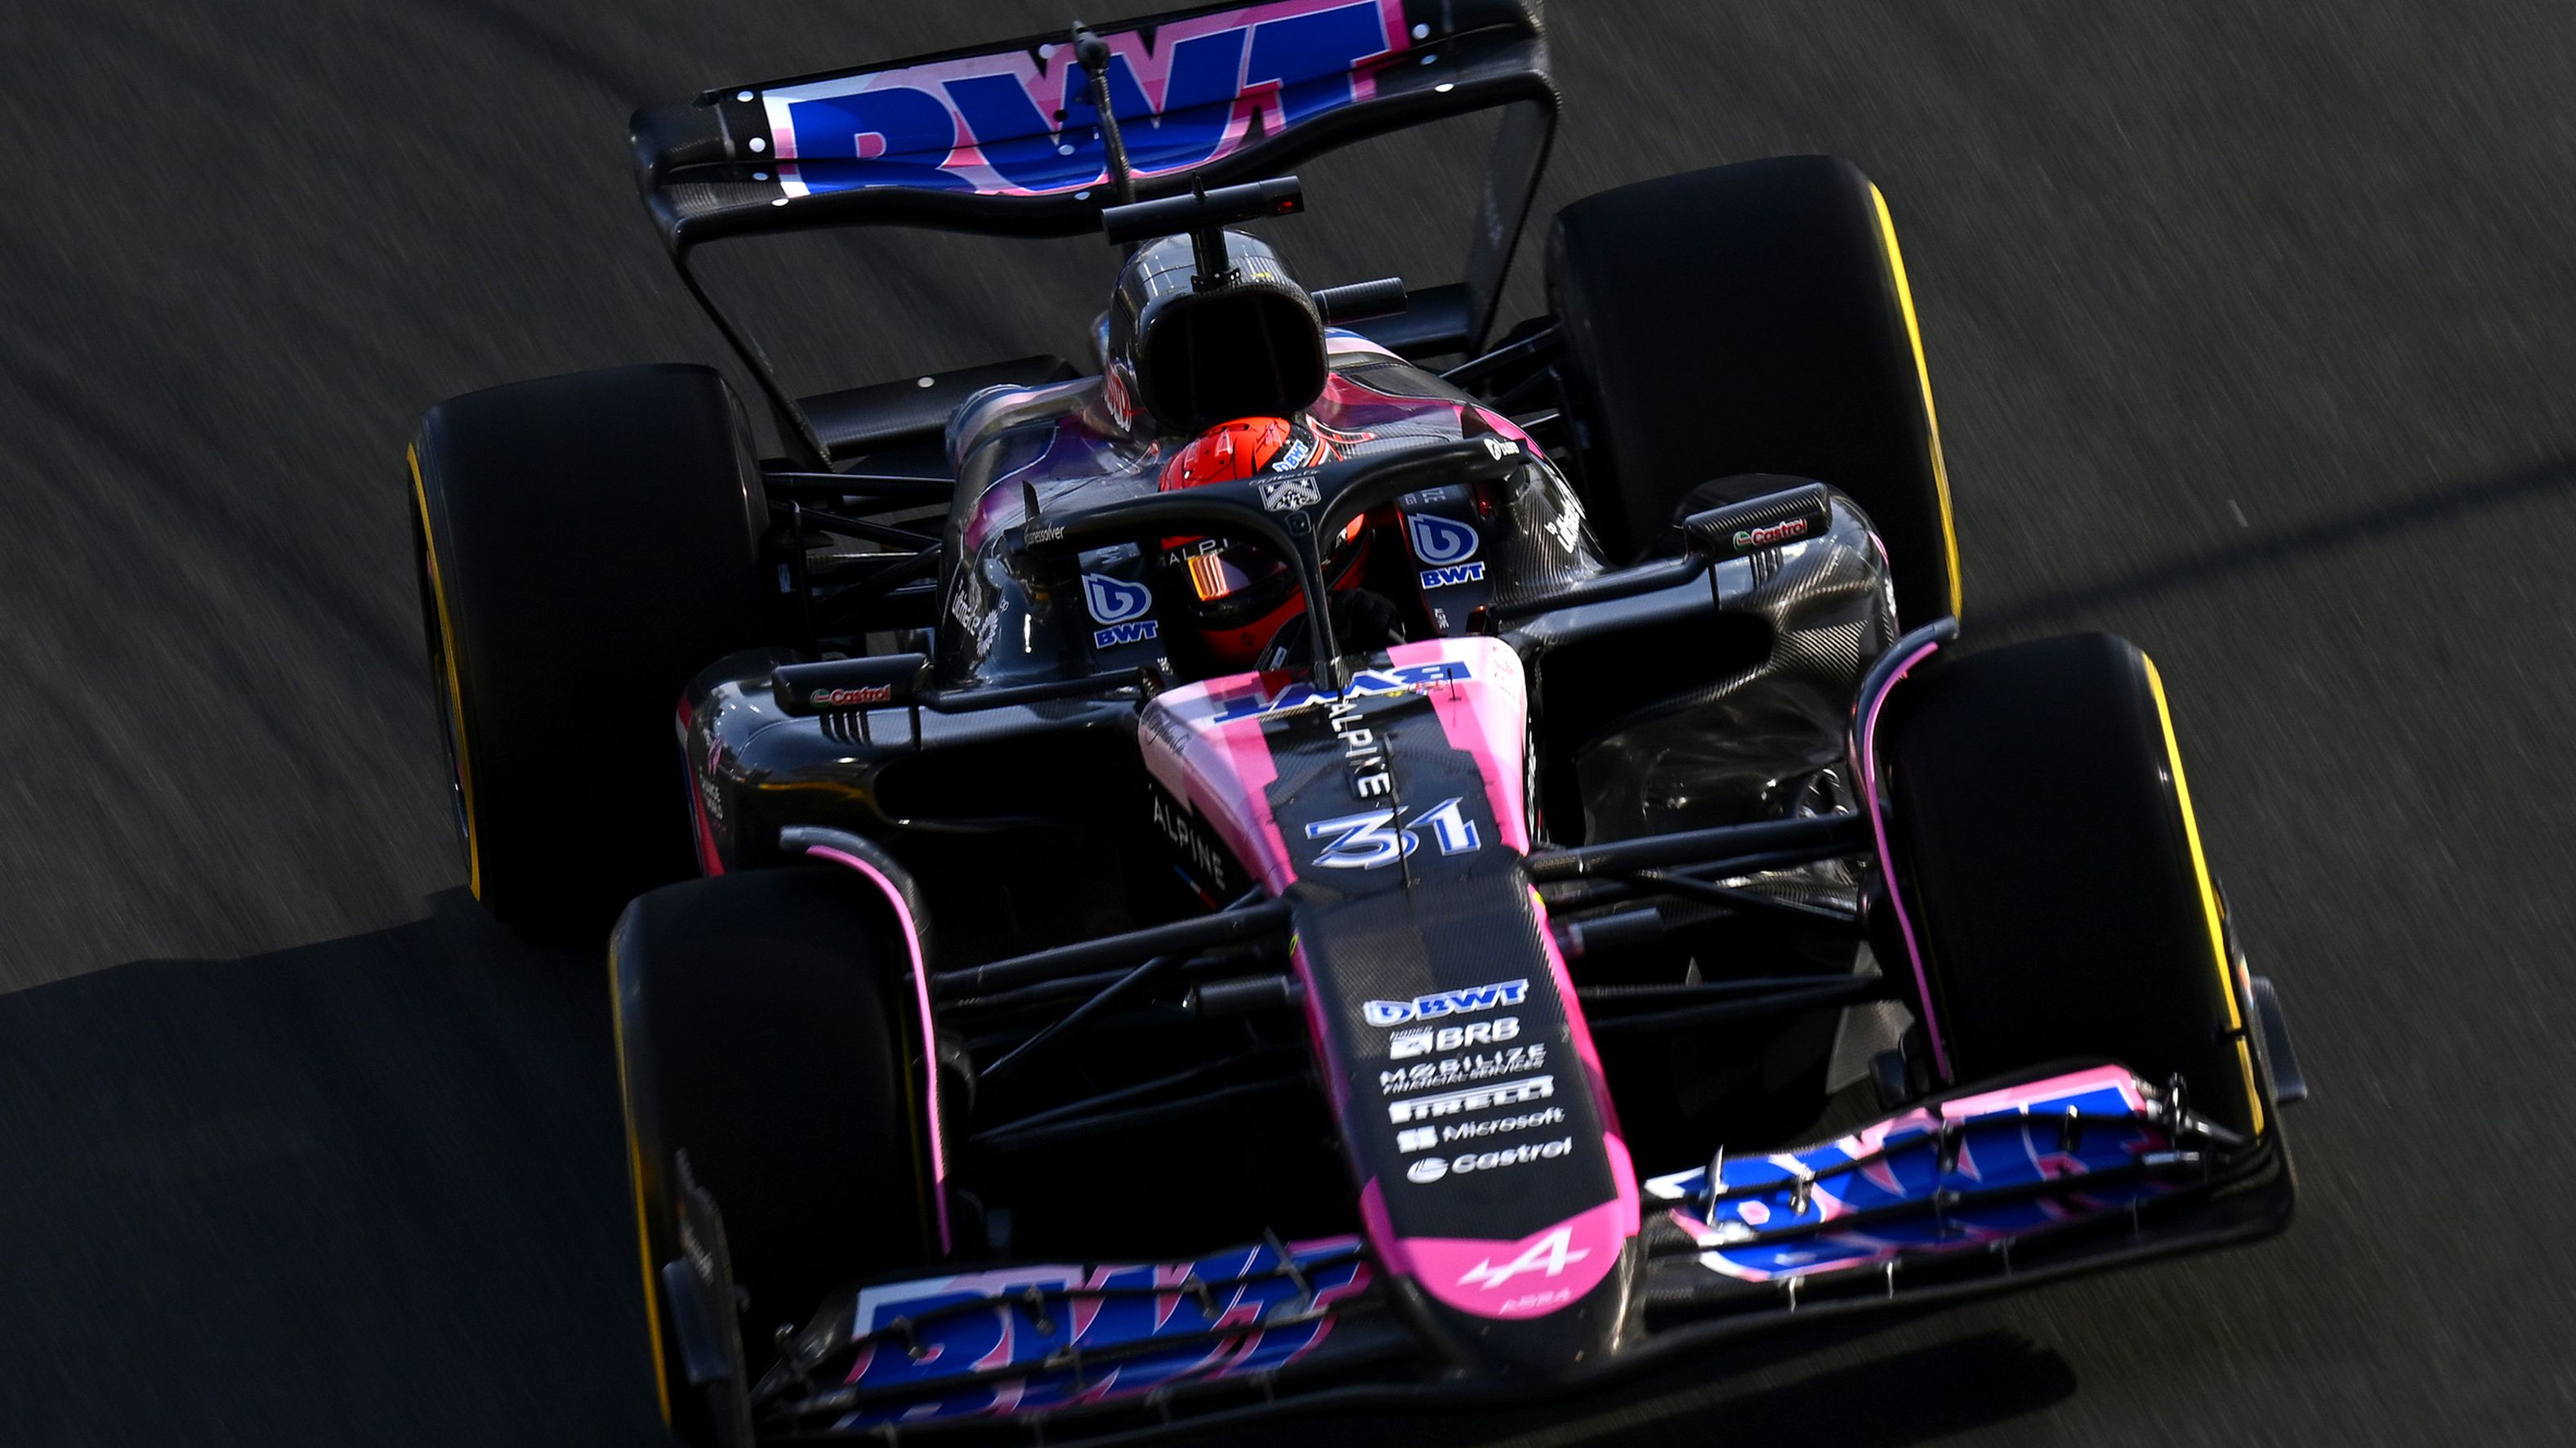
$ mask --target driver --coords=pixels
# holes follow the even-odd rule
[[[1287,649],[1276,660],[1262,658],[1266,645],[1295,642],[1280,638],[1284,624],[1301,617],[1301,594],[1294,571],[1264,548],[1230,546],[1224,538],[1164,538],[1159,556],[1168,576],[1166,588],[1214,665],[1227,671],[1285,666]],[[1340,455],[1328,431],[1286,417],[1246,417],[1223,422],[1199,434],[1172,454],[1158,478],[1160,491],[1169,492],[1330,461]],[[1358,589],[1367,569],[1369,518],[1353,518],[1324,558],[1324,578],[1335,599],[1336,623],[1354,609],[1365,633],[1384,633],[1364,626],[1374,607],[1342,598]],[[1350,636],[1337,627],[1336,634],[1350,644]]]
[[[1341,457],[1355,438],[1317,425],[1307,414],[1329,377],[1323,323],[1310,296],[1286,272],[1270,247],[1248,234],[1226,232],[1226,271],[1213,278],[1200,273],[1190,239],[1170,236],[1141,247],[1123,268],[1106,321],[1110,391],[1135,428],[1188,439],[1170,451],[1157,480],[1165,492],[1317,465]],[[1207,536],[1164,539],[1157,556],[1161,587],[1209,665],[1224,671],[1281,667],[1296,660],[1304,639],[1300,592],[1293,569],[1263,549]],[[1354,519],[1324,558],[1324,577],[1333,594],[1337,637],[1349,648],[1372,648],[1403,641],[1400,612],[1384,597],[1364,592],[1370,518]]]

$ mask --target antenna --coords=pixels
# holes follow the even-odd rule
[[[1102,211],[1103,230],[1111,244],[1128,244],[1163,236],[1187,234],[1192,238],[1196,271],[1194,290],[1207,290],[1225,285],[1236,279],[1223,229],[1234,223],[1298,214],[1304,206],[1299,178],[1287,176],[1213,189],[1206,188],[1203,177],[1194,172],[1191,193],[1107,208]]]
[[[1085,71],[1107,159],[1107,172],[1115,204],[1126,205],[1134,200],[1133,177],[1117,119],[1111,105],[1108,75],[1110,51],[1105,41],[1078,20],[1071,31],[1076,58]]]

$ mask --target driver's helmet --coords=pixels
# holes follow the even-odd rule
[[[1223,669],[1246,670],[1302,605],[1294,568],[1265,548],[1214,537],[1164,538],[1160,551],[1178,607],[1213,664]],[[1340,455],[1332,435],[1284,417],[1244,417],[1210,427],[1176,450],[1163,467],[1159,487],[1168,492],[1314,465]],[[1366,556],[1365,518],[1354,518],[1324,559],[1325,578],[1336,591],[1358,586]]]

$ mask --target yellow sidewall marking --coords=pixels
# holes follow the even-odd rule
[[[2255,1133],[2264,1130],[2264,1104],[2258,1088],[2250,1046],[2238,1000],[2235,978],[2224,942],[2223,928],[2216,894],[2199,835],[2165,691],[2153,660],[2141,655],[2159,716],[2164,744],[2182,819],[2230,1029],[2236,1032],[2236,1049]]]
[[[636,1232],[657,1400],[664,1425],[669,1428],[673,1420],[658,1304],[658,1282],[650,1246],[646,1178],[638,1133],[635,1126],[623,1028],[622,989],[615,940],[612,936],[608,956],[612,1004],[612,1026],[621,1095],[621,1110],[634,1197]]]
[[[1961,613],[1963,587],[1949,487],[1917,317],[1891,216],[1882,192],[1872,183],[1871,191],[1887,261],[1894,279],[1913,354],[1922,396],[1948,566],[1950,610],[1954,618]]]
[[[406,450],[419,513],[441,643],[441,655],[447,680],[452,739],[465,813],[470,891],[478,900],[482,898],[479,855],[479,831],[475,816],[475,795],[456,656],[456,635],[453,628],[416,446]]]

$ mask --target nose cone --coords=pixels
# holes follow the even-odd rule
[[[1384,1256],[1429,1328],[1462,1359],[1495,1376],[1549,1380],[1580,1371],[1616,1349],[1630,1316],[1638,1263],[1636,1202],[1632,1199],[1610,1201],[1520,1239],[1396,1237]],[[1382,1201],[1373,1182],[1363,1202]]]

